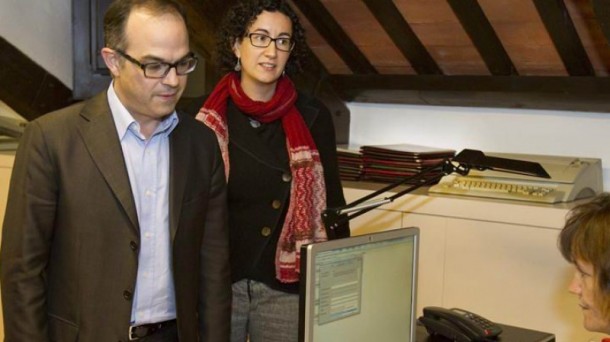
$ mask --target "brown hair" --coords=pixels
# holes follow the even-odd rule
[[[585,203],[579,205],[571,210],[563,229],[559,234],[558,243],[559,249],[566,260],[574,264],[578,260],[589,263],[593,266],[596,282],[595,300],[600,304],[601,311],[606,319],[610,320],[610,194],[604,193]]]
[[[186,24],[186,12],[180,3],[172,0],[114,0],[110,5],[104,16],[104,32],[105,46],[114,49],[119,49],[126,50],[125,26],[131,11],[137,8],[143,8],[155,14],[174,13],[182,18]]]

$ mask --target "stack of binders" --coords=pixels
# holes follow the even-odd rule
[[[337,154],[340,178],[343,180],[353,181],[357,181],[361,179],[363,163],[362,162],[362,154],[359,149],[355,147],[351,147],[347,145],[339,145],[337,148]]]
[[[363,163],[363,168],[362,179],[365,180],[392,183],[415,175],[427,168],[439,164],[445,159],[452,158],[455,154],[455,150],[408,144],[397,144],[393,145],[366,145],[361,147]],[[438,171],[426,174],[423,179],[427,180],[440,175],[440,167]],[[408,180],[405,184],[409,184]]]

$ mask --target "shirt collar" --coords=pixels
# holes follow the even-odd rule
[[[130,128],[134,134],[143,139],[143,137],[139,132],[139,125],[119,99],[113,87],[113,82],[111,82],[107,92],[107,96],[109,105],[115,124],[119,138],[122,139]],[[163,119],[156,129],[153,135],[164,133],[168,135],[171,133],[178,123],[179,119],[175,110],[169,115]]]

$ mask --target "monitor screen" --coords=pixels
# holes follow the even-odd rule
[[[402,228],[302,246],[301,252],[300,319],[299,342],[347,341],[354,342],[362,341],[407,342],[415,342],[416,318],[416,290],[419,232],[418,228]]]

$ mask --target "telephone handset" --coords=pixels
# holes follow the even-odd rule
[[[425,307],[422,315],[419,320],[426,328],[430,335],[440,335],[457,342],[466,342],[485,341],[491,338],[495,338],[502,332],[502,328],[496,324],[474,313],[461,309],[455,308],[449,309],[438,307]]]

